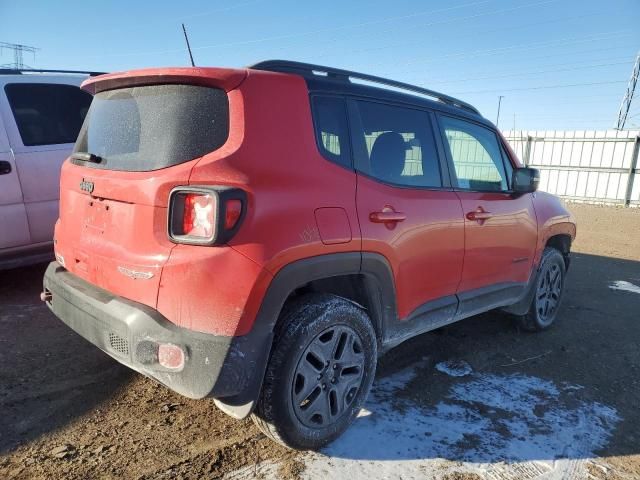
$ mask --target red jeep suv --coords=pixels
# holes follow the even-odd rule
[[[204,68],[162,68],[103,75],[85,80],[81,88],[95,95],[73,153],[62,167],[60,217],[55,230],[55,260],[45,272],[43,299],[63,322],[120,362],[190,398],[213,397],[221,410],[239,419],[251,415],[266,435],[292,448],[316,449],[339,436],[354,418],[369,393],[379,354],[414,336],[491,309],[507,309],[526,330],[544,330],[556,320],[576,226],[557,198],[537,191],[538,171],[523,167],[495,127],[466,102],[427,89],[351,71],[287,61],[266,61],[244,69]]]

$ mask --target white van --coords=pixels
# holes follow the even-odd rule
[[[93,97],[78,88],[81,82],[93,73],[88,72],[15,70],[0,69],[0,270],[49,260],[53,255],[52,242],[54,225],[58,217],[59,183],[61,164],[70,154]]]

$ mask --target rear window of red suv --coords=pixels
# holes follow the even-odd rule
[[[229,132],[229,106],[226,92],[220,89],[191,85],[169,84],[132,87],[101,92],[95,95],[75,146],[75,152],[85,152],[101,157],[98,163],[74,160],[74,162],[93,168],[128,171],[148,171],[161,169],[197,158],[218,149],[226,142]]]

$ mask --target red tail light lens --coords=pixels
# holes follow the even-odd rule
[[[229,199],[225,204],[225,229],[229,230],[233,229],[236,225],[241,215],[242,211],[242,201],[239,199]]]
[[[210,238],[213,236],[215,227],[215,198],[208,194],[186,193],[184,198],[182,230],[181,234],[203,238]]]
[[[176,187],[170,194],[168,226],[170,239],[177,243],[182,243],[202,245],[218,245],[226,243],[237,231],[242,221],[246,206],[246,193],[241,189],[225,187]]]

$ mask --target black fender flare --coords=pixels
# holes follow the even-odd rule
[[[392,270],[386,258],[380,254],[367,252],[347,252],[322,255],[303,259],[290,263],[277,272],[270,284],[265,295],[251,332],[242,337],[244,348],[250,347],[254,350],[250,356],[254,359],[251,366],[253,371],[240,394],[229,397],[213,399],[218,408],[233,417],[240,419],[245,418],[252,412],[259,395],[272,347],[274,331],[280,313],[289,295],[298,288],[312,281],[353,274],[363,274],[364,284],[369,302],[369,314],[374,324],[379,343],[384,343],[385,327],[397,318],[395,287]]]

